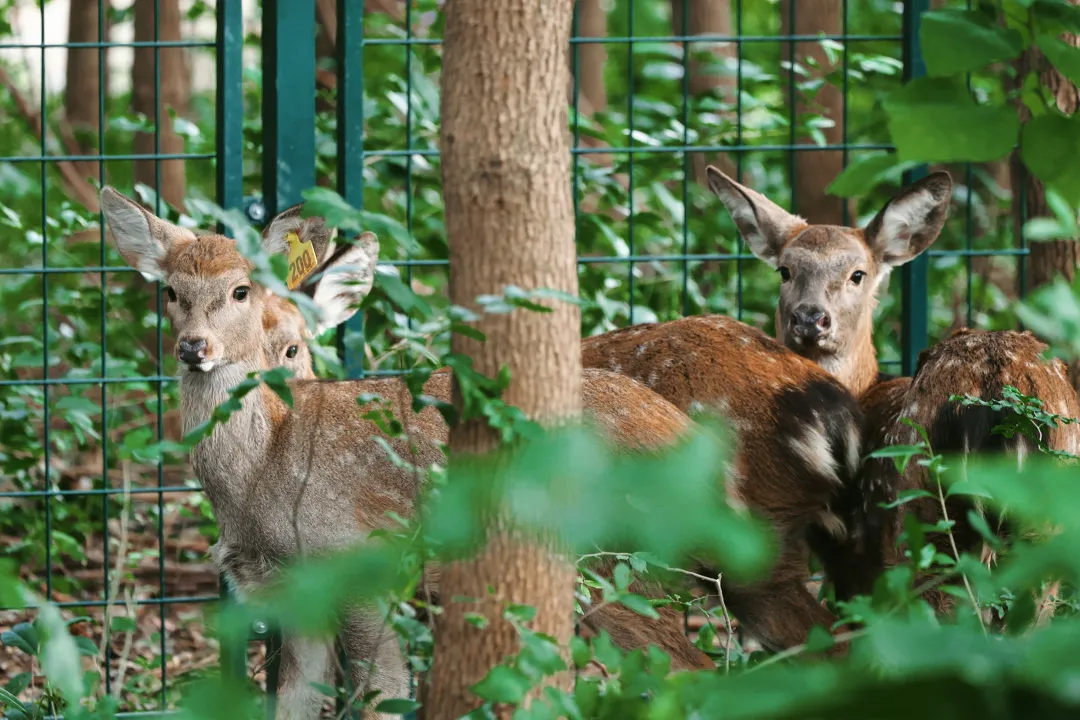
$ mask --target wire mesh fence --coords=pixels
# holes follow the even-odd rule
[[[141,451],[155,440],[180,437],[171,340],[162,317],[161,289],[124,265],[104,236],[95,193],[105,181],[174,221],[196,223],[204,200],[243,210],[259,225],[318,185],[336,189],[382,240],[383,258],[422,297],[445,297],[447,244],[442,218],[438,148],[442,17],[437,0],[264,3],[137,0],[130,5],[102,0],[19,2],[0,32],[0,82],[8,121],[0,125],[0,219],[8,239],[0,250],[4,332],[1,341],[0,545],[43,596],[90,620],[79,630],[98,644],[101,687],[133,712],[172,708],[181,683],[218,663],[218,649],[205,625],[220,584],[205,551],[216,536],[212,515],[188,467],[160,463]],[[920,71],[917,20],[927,1],[578,0],[569,52],[572,158],[584,334],[707,311],[729,314],[771,331],[778,278],[748,250],[704,179],[709,162],[811,221],[850,225],[866,222],[903,180],[914,179],[927,168],[880,164],[891,148],[881,98]],[[1025,289],[1027,249],[1010,209],[1008,163],[953,167],[955,205],[940,241],[895,278],[878,311],[876,339],[885,369],[910,372],[920,349],[955,326],[1015,327],[1007,302]],[[413,323],[376,292],[363,313],[323,342],[338,344],[349,376],[394,373],[419,358],[430,339],[401,344],[388,331]],[[264,644],[257,643],[223,661],[266,682]],[[863,168],[846,182],[853,201],[826,191],[843,167]],[[0,670],[10,678],[30,668],[5,647]],[[25,621],[27,609],[7,608],[0,615],[0,627]]]

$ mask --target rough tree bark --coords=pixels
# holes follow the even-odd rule
[[[1080,263],[1080,238],[1029,243],[1030,253],[1027,262],[1027,282],[1030,290],[1050,282],[1059,275],[1071,283],[1075,280]],[[1023,78],[1030,72],[1037,72],[1042,86],[1055,100],[1057,107],[1064,113],[1072,115],[1080,108],[1080,90],[1054,68],[1036,48],[1031,48],[1020,58],[1017,77]],[[1018,197],[1022,187],[1025,201],[1013,203],[1016,238],[1022,237],[1023,220],[1054,215],[1047,206],[1045,187],[1033,174],[1024,170],[1018,153],[1014,153],[1012,165],[1014,197]],[[1080,391],[1080,360],[1070,364],[1070,374],[1074,386]],[[1064,34],[1061,39],[1075,47],[1080,47],[1080,38],[1072,34]],[[1022,103],[1018,104],[1021,123],[1031,120],[1030,112]],[[1080,0],[1069,0],[1072,5],[1080,5]]]
[[[578,85],[580,92],[579,109],[584,114],[592,114],[606,109],[607,99],[604,74],[607,57],[606,46],[602,43],[582,43],[577,46],[578,60]],[[603,0],[578,0],[577,35],[583,38],[603,38],[607,36],[607,17]],[[571,78],[570,89],[570,102],[573,100],[573,78]]]
[[[843,224],[845,200],[825,193],[829,184],[843,171],[843,151],[800,150],[795,152],[794,175],[791,181],[794,194],[793,211],[818,224]],[[782,33],[799,35],[838,34],[842,32],[842,0],[786,0],[780,4]],[[814,112],[825,116],[834,122],[833,127],[822,129],[827,145],[841,144],[843,137],[843,97],[841,88],[827,82],[809,102],[805,94],[796,90],[796,98],[788,98],[789,106],[794,102],[796,122],[803,113]],[[795,43],[795,61],[809,71],[810,77],[796,75],[796,81],[800,82],[823,76],[833,68],[819,42],[815,40]],[[806,135],[796,135],[796,143],[801,145],[814,144]],[[789,46],[784,46],[782,58],[786,63],[790,58]],[[809,57],[817,62],[817,69],[811,69],[805,63]],[[853,221],[853,213],[848,212],[848,221]],[[783,86],[788,87],[786,71]]]
[[[66,84],[64,94],[65,119],[72,130],[80,152],[86,154],[96,152],[100,125],[99,98],[105,94],[99,82],[100,56],[98,48],[77,48],[67,50],[66,69]],[[108,36],[108,27],[103,36],[99,36],[98,0],[71,0],[69,8],[68,43],[90,43],[104,41]],[[74,165],[81,177],[99,179],[99,162],[80,162]],[[106,17],[107,22],[109,4],[105,1]]]
[[[710,42],[704,45],[712,57],[705,62],[694,58],[695,50],[700,50],[700,45],[696,48],[690,43],[683,43],[684,52],[690,53],[688,87],[691,98],[697,99],[712,94],[725,103],[734,104],[737,85],[737,78],[734,72],[716,72],[714,66],[725,66],[736,58],[736,44],[729,42]],[[733,35],[733,28],[730,0],[671,0],[671,26],[673,35]],[[705,170],[710,161],[706,153],[691,153],[691,174],[696,182],[704,185],[707,181]],[[729,156],[721,155],[712,160],[725,172],[734,176],[736,166]]]
[[[134,145],[135,154],[182,154],[185,149],[184,139],[173,131],[173,121],[169,114],[170,108],[178,117],[187,113],[190,90],[190,78],[183,48],[177,47],[140,47],[135,49],[132,70],[132,111],[143,114],[160,127],[160,145],[156,150],[154,133],[136,133]],[[186,184],[184,160],[166,160],[160,163],[161,184],[157,189],[164,202],[182,210]],[[179,41],[181,37],[181,13],[178,0],[157,0],[159,10],[157,40],[162,41]],[[136,41],[151,42],[155,39],[155,0],[134,0],[134,36]],[[135,182],[157,187],[157,173],[154,160],[137,160],[134,164]],[[157,75],[155,68],[155,57],[160,58],[160,93],[155,106],[155,86]]]
[[[475,298],[513,284],[525,288],[552,287],[577,295],[574,224],[569,177],[569,139],[565,93],[567,79],[566,48],[570,32],[572,3],[568,0],[447,0],[442,79],[441,142],[445,214],[450,247],[450,291],[452,303],[475,307]],[[490,668],[518,650],[516,634],[499,613],[506,601],[532,605],[538,610],[531,626],[556,638],[564,648],[573,631],[573,567],[559,552],[511,534],[491,523],[486,547],[473,559],[449,564],[443,571],[439,594],[448,601],[436,624],[436,649],[429,687],[424,690],[427,719],[454,719],[481,704],[469,690]],[[580,414],[580,313],[576,307],[560,302],[549,315],[530,312],[486,316],[476,324],[488,339],[483,344],[455,334],[452,350],[470,355],[479,371],[492,377],[506,363],[513,377],[504,399],[540,421],[555,421]],[[485,425],[471,422],[450,431],[451,453],[483,453],[497,446],[497,436]],[[464,621],[466,612],[480,612],[491,621],[483,631]],[[564,672],[550,681],[567,689],[572,677]],[[481,598],[476,602],[450,602],[454,598]],[[510,710],[499,708],[499,717],[510,717]],[[462,399],[455,383],[455,404]]]

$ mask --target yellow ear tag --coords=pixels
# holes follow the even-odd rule
[[[289,247],[287,285],[290,291],[294,289],[314,270],[317,263],[316,253],[311,243],[300,239],[296,232],[286,233],[286,240]]]

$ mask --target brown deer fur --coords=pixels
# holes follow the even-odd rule
[[[604,370],[588,369],[583,374],[583,404],[585,411],[611,441],[628,450],[656,450],[671,444],[693,424],[689,417],[662,398],[630,379]],[[671,657],[673,670],[712,669],[716,664],[687,639],[681,613],[667,606],[657,608],[659,619],[647,618],[619,604],[603,604],[600,591],[590,588],[592,608],[583,622],[583,634],[594,635],[605,629],[616,646],[626,651],[655,645]],[[278,358],[274,363],[288,367],[296,378],[314,378],[305,338],[310,336],[305,322],[296,305],[271,295],[264,310],[263,325],[266,330],[266,350],[268,358]],[[450,374],[446,368],[434,372],[425,387],[425,393],[443,402],[450,402]],[[629,590],[650,598],[663,598],[666,594],[656,582],[636,577]],[[616,561],[605,557],[590,564],[592,570],[610,578]],[[438,438],[428,438],[435,442],[446,442],[446,431],[443,427]],[[437,571],[427,578],[437,592]],[[321,284],[316,282],[314,297],[319,302]],[[290,348],[296,348],[292,358],[288,357]]]
[[[221,533],[213,556],[243,596],[270,584],[280,567],[298,554],[315,553],[355,543],[375,529],[394,527],[387,514],[410,515],[417,489],[416,475],[391,463],[375,440],[382,435],[355,402],[359,395],[372,392],[388,400],[408,430],[409,438],[388,439],[396,453],[421,467],[445,460],[439,445],[447,440],[446,424],[432,407],[414,415],[404,384],[394,378],[338,382],[298,379],[289,381],[294,403],[290,409],[265,385],[245,396],[240,410],[195,447],[191,459],[215,512]],[[197,235],[159,219],[107,187],[100,198],[118,249],[130,265],[170,286],[169,312],[177,338],[184,431],[199,426],[249,372],[267,369],[288,358],[286,353],[268,354],[268,339],[289,325],[265,314],[281,307],[279,301],[250,279],[251,263],[240,254],[234,240],[211,234]],[[363,665],[353,664],[353,687],[368,685],[389,697],[403,697],[407,691],[408,675],[396,640],[373,611],[358,608],[347,615],[340,637],[350,658],[376,661],[375,675],[369,682]],[[309,682],[326,683],[332,668],[332,640],[286,637],[276,717],[315,717],[322,698]],[[370,290],[378,249],[375,237],[368,232],[334,258],[340,272],[321,277],[314,296],[321,313],[319,329],[335,325],[352,312],[348,307]],[[283,253],[286,233],[296,231],[305,239],[326,231],[324,223],[300,218],[295,208],[274,219],[263,236],[265,250]],[[707,657],[689,645],[675,612],[661,614],[668,627],[655,634],[661,646],[674,647],[677,661],[696,667],[712,666]],[[449,374],[435,373],[424,388],[427,393],[450,400]],[[204,343],[198,357],[184,357],[183,343]],[[320,249],[329,254],[332,237]],[[633,384],[614,375],[615,383]],[[620,620],[608,623],[617,631]]]
[[[779,556],[767,579],[748,586],[722,582],[727,604],[746,629],[770,649],[783,649],[804,642],[812,625],[832,626],[836,618],[807,591],[808,557],[811,544],[840,592],[863,570],[838,553],[841,545],[859,547],[868,539],[864,533],[861,497],[856,482],[861,457],[860,434],[861,415],[857,405],[843,386],[817,365],[793,353],[758,330],[724,316],[699,316],[655,324],[636,325],[583,340],[583,365],[588,368],[605,368],[633,378],[686,412],[705,408],[727,417],[735,433],[739,450],[727,479],[729,501],[748,506],[773,524],[780,542]],[[836,644],[834,654],[846,653],[846,645]]]
[[[939,237],[951,197],[951,180],[945,172],[934,173],[902,190],[862,229],[810,224],[710,167],[709,184],[727,208],[753,252],[782,275],[776,318],[777,335],[787,346],[835,374],[860,400],[866,424],[864,435],[866,452],[914,439],[913,430],[899,420],[906,416],[932,430],[935,437],[964,440],[945,449],[961,453],[993,447],[996,441],[984,413],[949,402],[949,394],[969,391],[985,400],[1000,398],[1003,385],[1012,385],[1054,407],[1075,408],[1076,397],[1057,363],[1047,363],[1038,356],[1046,348],[1028,333],[962,331],[921,355],[917,377],[884,380],[879,374],[873,338],[873,313],[879,291],[892,268],[906,263],[927,249]],[[867,459],[864,491],[871,506],[905,488],[924,487],[925,469],[912,463],[902,479],[891,459]],[[883,546],[890,564],[899,559],[894,547],[902,513],[892,510],[867,522],[887,533]],[[979,543],[958,498],[949,514],[959,524],[954,532],[962,550],[972,550]],[[939,511],[937,499],[921,499],[906,506],[920,517],[935,518]],[[1073,427],[1050,433],[1049,446],[1061,450],[1069,449]],[[951,606],[951,596],[935,592],[926,598],[941,611]],[[1022,443],[1007,443],[999,447],[1018,454],[1028,451]],[[817,327],[807,334],[806,318],[820,316]]]

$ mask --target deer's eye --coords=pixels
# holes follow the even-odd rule
[[[860,270],[853,273],[850,278],[851,282],[855,284],[855,285],[859,285],[865,277],[866,273]]]
[[[292,345],[287,348],[286,353],[286,357],[289,359],[293,359],[297,356],[298,352],[298,345]]]
[[[234,299],[239,302],[244,302],[248,297],[250,289],[248,286],[240,286],[235,288],[232,294]]]
[[[177,296],[174,289],[169,286],[165,286],[164,291],[169,301],[172,302],[177,302]]]
[[[783,282],[788,282],[791,277],[790,270],[786,266],[782,266],[777,269],[777,271],[780,275]]]

